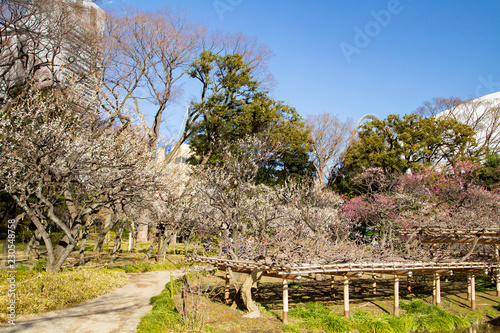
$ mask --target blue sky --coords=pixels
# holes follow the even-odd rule
[[[390,114],[405,114],[413,111],[425,101],[437,97],[468,97],[485,95],[500,90],[500,0],[469,1],[459,0],[426,1],[422,0],[328,0],[173,0],[165,1],[143,0],[102,0],[101,6],[114,8],[124,5],[150,10],[166,6],[189,11],[193,20],[208,25],[211,29],[243,33],[255,37],[270,48],[274,55],[270,61],[270,69],[277,84],[271,92],[272,97],[295,107],[304,118],[309,114],[332,113],[355,121],[365,114],[374,114],[382,118]],[[185,91],[166,119],[166,125],[173,131],[180,125],[179,114],[198,91]]]

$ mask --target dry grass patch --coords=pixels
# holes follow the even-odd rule
[[[128,280],[126,273],[120,270],[113,271],[102,268],[96,269],[86,269],[68,270],[58,273],[51,273],[31,271],[17,271],[15,280],[16,288],[15,292],[16,300],[16,315],[23,316],[55,310],[72,306],[97,297],[126,284]],[[5,271],[0,271],[0,322],[7,322],[6,314],[8,302],[8,283],[7,278],[11,275]]]

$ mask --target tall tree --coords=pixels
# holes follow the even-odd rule
[[[480,150],[485,154],[489,153],[496,154],[500,152],[500,98],[493,99],[481,97],[473,100],[462,100],[458,98],[435,98],[430,101],[424,102],[423,106],[420,107],[415,111],[420,114],[429,115],[444,116],[452,118],[471,127],[475,133],[479,151]]]
[[[468,126],[460,123],[454,119],[444,117],[436,118],[426,118],[412,114],[403,116],[391,115],[384,120],[375,120],[367,123],[359,133],[357,141],[349,147],[346,163],[352,171],[360,170],[364,167],[380,167],[387,173],[404,173],[410,170],[414,171],[428,165],[440,164],[444,166],[453,164],[458,160],[476,156],[474,134],[473,130]]]
[[[160,190],[162,169],[155,167],[154,150],[149,149],[139,130],[109,127],[93,109],[82,109],[80,101],[72,102],[70,94],[66,95],[55,89],[32,89],[23,93],[24,97],[0,112],[0,165],[2,169],[0,176],[0,184],[35,225],[48,251],[47,271],[54,271],[60,268],[81,239],[83,230],[92,216],[105,206],[123,206],[127,205],[146,206],[155,192]],[[59,230],[65,234],[61,243],[54,244],[50,237],[50,231]]]
[[[344,156],[343,152],[352,139],[354,134],[353,121],[342,122],[338,117],[332,114],[327,113],[314,116],[308,116],[305,123],[310,132],[311,145],[312,149],[311,156],[311,160],[316,170],[316,179],[319,184],[323,185],[332,171],[338,168],[341,164]]]
[[[202,85],[200,102],[192,104],[193,109],[198,115],[190,129],[193,133],[190,139],[190,143],[196,155],[191,160],[196,163],[207,164],[213,164],[219,160],[219,142],[226,142],[230,144],[249,135],[259,135],[281,144],[282,149],[278,157],[273,159],[262,169],[261,180],[268,181],[275,181],[284,177],[286,173],[301,175],[310,175],[311,167],[308,161],[308,132],[295,109],[269,98],[265,91],[259,90],[259,84],[251,74],[251,69],[240,55],[236,54],[222,56],[206,51],[201,54],[199,58],[193,65],[189,74],[199,80]]]
[[[260,45],[256,41],[242,34],[215,34],[208,31],[206,27],[193,22],[186,13],[177,12],[168,7],[152,12],[148,12],[133,8],[118,12],[107,12],[104,44],[102,106],[111,116],[124,122],[139,120],[147,131],[151,147],[155,147],[160,135],[160,128],[165,112],[170,104],[182,93],[181,86],[192,63],[202,50],[209,49],[216,53],[239,52],[252,64],[252,71],[257,72],[264,68],[266,62],[270,55],[268,49]],[[167,163],[174,154],[177,148],[190,137],[189,127],[197,113],[188,112],[187,125],[178,142],[167,158]]]

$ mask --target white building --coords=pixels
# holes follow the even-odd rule
[[[447,116],[454,118],[460,122],[468,125],[472,127],[476,134],[476,140],[479,147],[487,147],[493,153],[500,153],[500,92],[489,94],[470,101],[465,102],[436,115],[436,117]]]
[[[0,23],[0,100],[5,100],[15,91],[18,86],[22,86],[32,79],[38,87],[69,83],[75,85],[82,98],[89,103],[94,103],[96,87],[96,77],[102,50],[101,44],[105,18],[104,11],[91,1],[85,0],[34,0],[23,8],[17,8],[19,13],[4,11]]]

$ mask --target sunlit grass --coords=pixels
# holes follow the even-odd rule
[[[55,310],[72,306],[97,297],[126,284],[128,280],[126,272],[118,270],[109,270],[101,268],[99,269],[85,269],[67,270],[57,273],[50,273],[34,271],[24,271],[18,270],[15,276],[16,315],[35,314]],[[3,322],[7,321],[6,313],[8,301],[8,282],[7,278],[11,275],[6,271],[0,271],[0,318]]]
[[[403,302],[401,308],[407,310],[406,314],[399,316],[395,316],[387,314],[375,314],[364,311],[357,311],[352,314],[349,320],[342,316],[334,313],[320,303],[316,302],[298,306],[290,311],[290,315],[304,320],[299,326],[317,332],[339,332],[358,331],[361,333],[369,333],[373,332],[382,333],[402,333],[418,331],[419,332],[428,332],[449,331],[458,328],[467,327],[471,326],[468,321],[456,315],[450,313],[440,308],[417,299],[411,302]],[[297,324],[283,327],[285,330],[291,332],[297,331]]]

